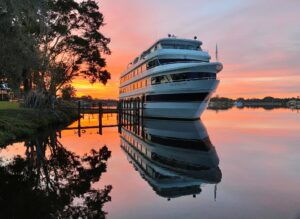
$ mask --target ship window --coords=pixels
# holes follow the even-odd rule
[[[184,80],[188,78],[188,74],[186,73],[181,73],[179,74],[172,74],[171,77],[173,81],[177,81]]]
[[[167,49],[177,49],[192,50],[201,50],[200,46],[197,44],[184,44],[168,43],[163,43],[161,44],[162,48]]]
[[[151,79],[151,83],[152,85],[155,84],[159,84],[160,82],[159,77],[152,77]]]
[[[160,76],[152,77],[151,82],[151,84],[159,84],[166,83],[170,82],[167,76],[165,75]]]
[[[153,52],[158,49],[158,45],[157,44],[155,45],[151,48],[151,52]]]
[[[172,81],[188,80],[205,79],[216,79],[216,74],[214,73],[197,72],[186,72],[188,73],[171,74]]]
[[[146,69],[146,65],[144,63],[142,66],[142,71],[143,73]]]
[[[162,64],[160,65],[173,63],[184,62],[204,62],[200,60],[186,59],[159,59],[159,63]]]
[[[196,72],[185,72],[187,73],[170,74],[168,77],[167,75],[161,76],[152,77],[151,79],[151,83],[152,85],[157,84],[159,84],[171,82],[175,82],[187,80],[199,80],[212,79],[216,79],[216,74],[214,73]]]
[[[160,83],[168,83],[169,81],[167,75],[163,75],[165,76],[162,76]]]
[[[133,64],[137,63],[139,59],[139,57],[136,57],[134,61],[133,60]]]
[[[203,140],[184,139],[174,138],[161,137],[156,135],[151,135],[151,142],[159,144],[176,148],[183,148],[192,150],[207,151],[211,148],[211,144],[210,144]],[[204,97],[201,99],[205,99],[207,97],[207,93],[196,93],[195,96],[196,97],[198,98],[202,96]],[[153,158],[158,158],[159,155],[158,155]],[[189,97],[193,96],[193,94],[190,94]]]
[[[144,80],[140,80],[134,83],[132,83],[122,88],[120,88],[120,92],[123,93],[131,92],[132,91],[136,89],[142,88],[147,86],[148,82],[148,80],[151,80],[149,79],[142,79]],[[164,76],[159,79],[159,83],[166,83],[170,80],[171,80],[170,76],[166,76],[165,78]]]
[[[159,63],[158,59],[156,59],[149,61],[147,64],[147,69],[150,69],[155,67],[159,65]]]

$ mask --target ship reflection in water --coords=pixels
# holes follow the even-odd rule
[[[222,175],[219,165],[219,159],[215,149],[210,140],[206,129],[201,121],[180,121],[170,120],[166,121],[162,120],[147,119],[143,121],[143,125],[128,125],[121,127],[121,147],[127,155],[129,161],[140,174],[149,184],[158,195],[168,199],[191,195],[194,197],[201,192],[202,185],[207,184],[215,184],[215,189],[214,196],[216,200],[217,184],[221,181]]]

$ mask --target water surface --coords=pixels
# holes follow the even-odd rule
[[[12,145],[0,150],[1,163],[2,167],[7,167],[15,161],[17,155],[30,162],[24,163],[20,166],[27,169],[27,174],[48,166],[53,167],[58,163],[59,188],[68,188],[72,195],[67,201],[57,194],[55,199],[49,199],[50,204],[53,200],[61,200],[61,206],[81,206],[82,211],[98,211],[98,216],[107,213],[107,218],[117,219],[154,218],[300,218],[300,146],[300,114],[286,109],[267,110],[261,109],[234,109],[219,111],[207,110],[203,115],[201,121],[193,122],[148,121],[144,123],[143,133],[136,134],[124,127],[121,138],[117,128],[105,128],[101,136],[98,129],[81,129],[81,137],[78,137],[78,130],[64,130],[59,133],[54,130],[41,136],[35,136],[30,140]],[[85,119],[81,122],[81,126],[98,124],[97,116],[85,115]],[[33,192],[38,184],[40,193],[56,194],[43,183],[34,182]],[[116,124],[116,117],[107,115],[104,119],[104,124]],[[85,206],[83,197],[90,196],[94,193],[94,202]],[[6,175],[1,183],[15,183],[14,179]],[[59,148],[62,152],[61,156],[53,156],[52,148]],[[83,180],[85,187],[72,184],[74,180]],[[74,174],[78,168],[84,169],[81,178]],[[14,205],[14,211],[21,210],[15,202],[11,201]],[[104,144],[111,153],[111,157],[103,148]],[[25,196],[13,197],[22,202]],[[56,209],[52,211],[66,212],[64,209]],[[68,214],[79,214],[74,210]],[[44,148],[43,154],[37,148]],[[31,175],[32,179],[37,179],[36,175]],[[77,127],[75,123],[69,127]],[[5,191],[1,190],[1,197]],[[77,163],[74,168],[74,159]],[[93,176],[88,178],[87,173]],[[44,176],[39,179],[43,182]],[[26,176],[22,173],[19,177]],[[75,186],[70,188],[65,185]]]

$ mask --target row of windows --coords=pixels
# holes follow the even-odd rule
[[[142,157],[137,153],[129,146],[125,144],[123,144],[121,145],[126,152],[131,156],[136,163],[140,165],[140,167],[141,167],[145,170],[147,169],[147,165],[144,161]]]
[[[145,71],[155,67],[159,65],[160,65],[160,64],[158,59],[153,59],[155,60],[152,60],[136,68],[124,76],[120,78],[122,79],[119,81],[122,83],[142,73]]]
[[[214,73],[193,72],[192,72],[185,72],[187,73],[182,73],[165,75],[153,77],[151,79],[151,83],[152,85],[159,84],[175,82],[187,80],[191,80],[208,79],[216,79],[216,74]]]
[[[138,166],[144,170],[147,175],[155,179],[155,178],[159,179],[170,178],[172,177],[166,175],[166,176],[158,172],[153,168],[145,162],[143,158],[129,146],[127,145],[122,145],[122,147],[133,160],[135,161],[136,165],[140,165]]]
[[[161,46],[162,48],[169,49],[177,49],[192,50],[200,50],[201,52],[201,47],[198,45],[194,43],[192,44],[181,44],[173,43],[167,42],[169,43],[162,43]]]
[[[137,139],[136,141],[132,135],[125,132],[122,132],[122,136],[127,142],[138,150],[139,150],[139,152],[148,157],[151,157],[152,154],[151,151],[147,150],[147,148],[143,146],[143,144],[138,142]]]
[[[150,69],[148,68],[147,68],[147,64],[144,64],[136,68],[127,74],[125,76],[121,77],[120,82],[122,83],[140,74],[146,70],[147,69]]]
[[[120,88],[120,93],[124,93],[131,92],[137,89],[140,89],[145,87],[149,84],[147,79],[143,79],[128,85],[122,88]]]
[[[193,72],[186,72],[184,73],[180,73],[174,74],[164,75],[153,77],[151,79],[151,85],[154,85],[168,83],[184,81],[189,80],[209,80],[216,79],[216,73]],[[150,84],[150,83],[149,79],[145,79],[138,81],[128,85],[120,89],[120,94],[124,93],[131,92],[135,90],[143,88]]]
[[[132,158],[149,176],[153,178],[162,179],[167,178],[171,178],[170,176],[164,175],[163,175],[159,172],[158,172],[150,166],[145,163],[144,159],[139,153],[134,150],[133,150],[132,146],[127,145],[127,143],[123,143],[121,146]],[[145,154],[141,151],[138,151],[143,153],[141,154]]]
[[[129,73],[122,77],[121,78],[120,82],[122,83],[140,74],[146,70],[148,70],[157,66],[166,64],[182,62],[202,62],[198,60],[188,59],[153,59],[147,63],[140,66]]]
[[[194,62],[203,62],[203,61],[192,59],[159,59],[159,64],[161,65],[175,63],[179,63]]]

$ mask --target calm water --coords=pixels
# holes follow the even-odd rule
[[[105,128],[101,137],[96,129],[82,129],[80,138],[76,130],[65,130],[60,133],[54,131],[35,136],[26,142],[10,145],[0,151],[1,163],[0,176],[0,206],[2,217],[9,215],[21,216],[28,215],[32,218],[41,218],[48,214],[64,217],[71,215],[103,216],[107,211],[107,218],[117,219],[164,218],[293,218],[300,218],[300,113],[286,109],[267,110],[259,109],[233,109],[219,112],[208,110],[202,115],[202,121],[194,122],[159,121],[147,120],[138,135],[123,127],[121,138],[117,128]],[[81,125],[97,125],[97,116],[86,116]],[[105,116],[104,124],[116,124],[116,118],[112,116]],[[70,126],[76,128],[76,123]]]

